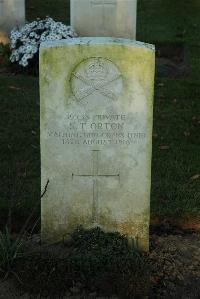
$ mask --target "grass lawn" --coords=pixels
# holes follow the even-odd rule
[[[189,67],[188,75],[177,79],[156,77],[155,86],[154,117],[153,152],[152,175],[151,209],[152,219],[157,217],[178,219],[196,217],[200,217],[200,169],[200,138],[199,134],[200,120],[200,33],[200,2],[196,0],[185,1],[179,0],[174,1],[168,0],[139,0],[138,11],[138,40],[158,44],[180,44],[184,49],[187,63]],[[24,219],[29,213],[33,205],[40,200],[40,164],[39,141],[39,93],[38,78],[29,76],[19,75],[15,76],[8,74],[0,73],[0,136],[1,140],[0,151],[1,162],[0,175],[0,224],[4,224],[7,216],[8,204],[11,200],[16,203],[14,211],[16,225],[23,223]],[[26,0],[27,20],[50,15],[56,19],[69,23],[69,6],[67,1],[60,0],[54,1]]]

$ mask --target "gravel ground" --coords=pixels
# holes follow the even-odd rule
[[[200,234],[190,233],[192,234],[164,235],[160,236],[156,235],[152,235],[151,241],[152,245],[152,249],[149,256],[152,270],[151,281],[152,288],[151,293],[151,299],[159,298],[163,298],[195,299],[200,298]]]

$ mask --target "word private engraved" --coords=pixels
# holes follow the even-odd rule
[[[123,87],[122,76],[116,65],[115,65],[109,60],[102,58],[89,58],[78,65],[78,66],[72,74],[71,83],[72,91],[76,99],[79,101],[92,95],[101,95],[112,100],[117,100],[119,94],[121,94]]]
[[[93,184],[93,209],[92,213],[93,221],[94,224],[98,222],[98,204],[99,192],[98,183],[99,179],[103,177],[110,178],[115,178],[120,179],[120,173],[114,174],[107,174],[99,173],[99,159],[100,151],[98,150],[93,150],[92,153],[92,161],[93,169],[92,173],[82,174],[76,174],[72,173],[72,179],[76,178],[74,177],[79,177],[92,178]]]

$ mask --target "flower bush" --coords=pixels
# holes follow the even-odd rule
[[[24,68],[33,65],[38,64],[38,60],[39,47],[41,42],[48,41],[52,41],[64,39],[72,38],[77,36],[73,29],[69,26],[67,26],[60,22],[55,22],[52,18],[48,17],[42,20],[38,19],[38,20],[27,24],[20,29],[11,31],[11,35],[10,37],[11,43],[10,48],[11,46],[11,53],[10,60],[12,63],[16,63]]]

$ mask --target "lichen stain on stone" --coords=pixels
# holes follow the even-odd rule
[[[126,236],[129,240],[133,239],[133,243],[136,245],[137,244],[138,249],[142,251],[149,251],[149,223],[148,214],[142,215],[138,218],[129,220],[122,220],[112,219],[111,215],[98,215],[98,221],[93,223],[92,218],[92,213],[88,213],[87,215],[81,215],[81,213],[75,213],[71,210],[68,215],[66,223],[59,224],[58,218],[57,220],[55,216],[53,216],[50,208],[46,206],[47,207],[43,207],[42,220],[43,224],[42,235],[42,239],[47,242],[56,241],[61,241],[72,233],[76,229],[81,226],[85,229],[91,229],[95,227],[100,227],[103,231],[108,232],[118,232],[122,235]]]
[[[113,219],[111,215],[107,214],[108,215],[103,214],[99,215],[98,222],[99,225],[103,230],[108,231],[116,231],[123,235],[124,235],[129,238],[137,239],[139,249],[146,251],[150,250],[149,249],[149,216],[148,218],[149,212],[147,211],[143,213],[143,214],[135,216],[134,219],[123,220]]]
[[[57,220],[56,222],[55,216],[53,219],[52,214],[52,213],[49,208],[44,208],[44,211],[42,217],[43,222],[42,231],[42,239],[45,241],[60,241],[64,238],[62,237],[67,237],[67,235],[70,235],[77,227],[82,226],[85,228],[89,228],[92,221],[92,215],[88,214],[86,217],[86,215],[82,216],[80,212],[79,216],[74,213],[69,213],[68,219],[67,219],[66,223],[59,224]]]
[[[127,103],[135,100],[131,96],[133,89],[128,87],[133,81],[134,74],[136,74],[137,80],[141,86],[145,96],[145,112],[147,115],[146,122],[152,124],[152,103],[154,72],[154,62],[155,52],[148,49],[128,47],[127,45],[110,44],[106,45],[93,45],[95,44],[85,45],[82,44],[78,46],[76,45],[63,46],[52,48],[42,49],[40,55],[41,72],[40,85],[42,86],[41,103],[41,120],[46,121],[44,115],[46,111],[45,105],[47,105],[49,100],[54,104],[57,85],[59,80],[59,90],[63,91],[61,100],[66,104],[62,106],[68,112],[68,100],[72,95],[70,80],[74,71],[80,63],[90,58],[99,57],[112,61],[123,75],[124,87],[123,95],[119,100],[124,106],[123,101]],[[149,246],[149,210],[140,215],[121,217],[118,218],[118,213],[113,218],[112,213],[109,209],[106,213],[98,213],[96,223],[93,222],[92,213],[92,209],[85,211],[85,205],[81,202],[81,198],[74,196],[71,209],[62,209],[58,199],[48,194],[42,204],[42,239],[55,241],[60,240],[74,231],[80,225],[87,229],[97,226],[101,227],[104,231],[117,231],[130,238],[137,238],[139,249],[147,251]],[[148,160],[146,173],[147,181],[150,181],[151,165],[150,160],[151,150],[148,150]],[[151,133],[152,128],[148,126],[146,148],[151,149]],[[51,87],[55,96],[51,98]],[[148,196],[144,195],[149,201]],[[147,202],[144,206],[148,206]]]
[[[43,68],[47,68],[48,72],[52,75],[52,79],[56,80],[57,76],[60,74],[67,73],[64,82],[65,98],[68,99],[73,96],[71,89],[71,84],[69,84],[71,80],[71,76],[79,64],[90,58],[95,57],[101,57],[115,62],[121,73],[128,78],[129,74],[131,74],[133,70],[133,66],[135,66],[135,70],[138,75],[142,85],[143,85],[148,92],[148,99],[151,99],[152,94],[152,90],[148,91],[153,79],[152,72],[153,65],[149,62],[153,61],[152,55],[156,56],[155,55],[154,51],[149,51],[149,49],[137,48],[128,47],[124,45],[110,44],[106,46],[104,45],[86,45],[88,44],[76,46],[70,45],[68,50],[65,46],[52,48],[42,49],[40,54],[41,58],[41,63],[43,66]],[[44,87],[49,82],[41,72],[41,83]],[[69,59],[70,55],[73,47],[73,59]],[[149,82],[148,86],[145,86],[148,81]],[[148,101],[150,106],[151,106],[151,101]],[[147,75],[149,79],[145,80]],[[145,59],[146,63],[144,63],[144,55]],[[122,80],[126,82],[128,80]],[[124,89],[126,91],[126,85]]]

